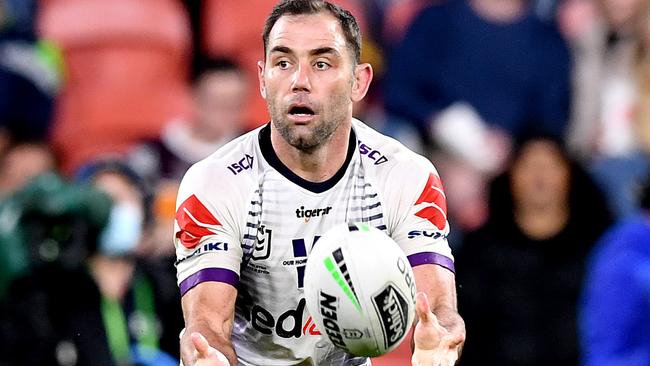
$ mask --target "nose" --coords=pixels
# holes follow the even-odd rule
[[[311,92],[310,74],[310,69],[308,65],[301,64],[296,69],[293,75],[292,84],[292,91],[295,92]]]

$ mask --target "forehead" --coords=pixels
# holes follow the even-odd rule
[[[557,145],[549,141],[540,140],[528,142],[523,148],[520,153],[520,158],[517,160],[524,161],[539,160],[543,159],[545,160],[564,161],[563,156],[560,150]]]
[[[344,53],[346,49],[346,39],[339,21],[332,15],[327,12],[321,12],[316,14],[300,15],[287,15],[280,17],[271,30],[269,34],[268,49],[270,50],[277,46],[284,46],[298,51],[302,49],[308,50],[323,47],[330,47],[338,50],[339,52]]]

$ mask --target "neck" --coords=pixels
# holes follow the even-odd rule
[[[211,143],[211,142],[215,142],[225,137],[226,131],[215,132],[213,129],[207,128],[198,123],[190,125],[190,133],[193,138],[199,141]]]
[[[332,135],[330,139],[312,151],[304,151],[296,148],[288,143],[271,124],[271,142],[274,150],[279,160],[294,173],[305,180],[313,182],[322,182],[332,178],[345,162],[347,156],[348,146],[351,128],[351,123],[349,119],[347,123],[342,123]]]
[[[478,15],[489,21],[497,23],[509,23],[514,22],[519,19],[523,15],[526,8],[524,1],[520,0],[470,0],[470,5]]]
[[[515,208],[515,221],[519,228],[529,237],[536,240],[543,240],[548,239],[560,233],[567,225],[569,218],[569,208],[563,205],[551,205],[541,208]]]

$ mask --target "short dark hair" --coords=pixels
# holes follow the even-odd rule
[[[195,84],[200,80],[202,76],[212,73],[222,72],[226,73],[230,72],[243,74],[244,72],[238,63],[232,59],[224,57],[218,57],[214,58],[210,57],[201,57],[196,60],[191,76],[192,83]]]
[[[358,23],[355,18],[349,11],[329,2],[322,0],[283,0],[276,6],[268,17],[265,24],[263,34],[264,52],[266,56],[268,48],[269,35],[271,30],[280,17],[287,15],[302,15],[317,14],[324,11],[328,11],[339,21],[348,45],[353,52],[355,63],[359,63],[361,56],[361,35]]]

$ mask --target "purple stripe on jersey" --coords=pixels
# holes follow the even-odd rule
[[[429,252],[425,252],[413,254],[408,256],[408,259],[412,267],[424,264],[436,264],[441,266],[455,273],[455,269],[454,262],[449,258],[443,255],[437,253]]]
[[[198,271],[181,282],[179,286],[181,292],[181,296],[183,295],[192,288],[201,283],[210,281],[226,283],[236,287],[239,282],[239,276],[232,270],[221,268],[208,268]]]

